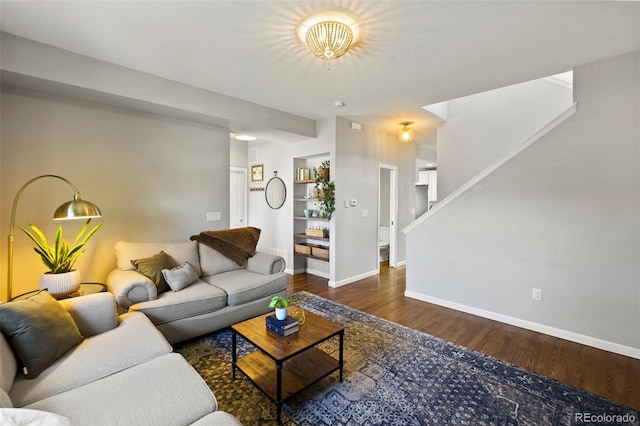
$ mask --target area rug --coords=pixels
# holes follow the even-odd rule
[[[638,425],[639,411],[458,346],[438,338],[393,323],[306,292],[298,292],[289,299],[297,306],[345,326],[344,367],[344,381],[340,383],[336,372],[283,404],[283,423],[290,425],[421,425],[444,424],[475,425],[543,425],[616,424]],[[236,416],[244,425],[275,424],[276,406],[239,372],[235,381],[231,377],[231,331],[227,329],[176,346],[175,350],[183,355],[206,381],[218,400],[219,408]],[[320,347],[337,358],[339,341],[335,338]],[[255,350],[250,344],[238,337],[239,355]]]

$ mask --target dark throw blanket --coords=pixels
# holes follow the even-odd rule
[[[216,231],[204,231],[197,235],[190,236],[190,239],[206,245],[212,248],[242,266],[246,265],[247,259],[254,256],[261,231],[260,229],[253,227],[245,227],[232,229]]]

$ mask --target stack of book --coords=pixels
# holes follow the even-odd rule
[[[299,324],[298,320],[294,318],[289,316],[284,320],[278,320],[275,315],[271,315],[266,317],[266,328],[280,335],[284,336],[288,336],[299,331]]]

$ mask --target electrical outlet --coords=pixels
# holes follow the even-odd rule
[[[537,301],[541,301],[542,299],[542,290],[537,288],[532,288],[531,299]]]

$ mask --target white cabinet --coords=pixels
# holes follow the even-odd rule
[[[417,185],[428,185],[428,201],[437,201],[437,170],[423,170],[418,172],[418,180]]]

